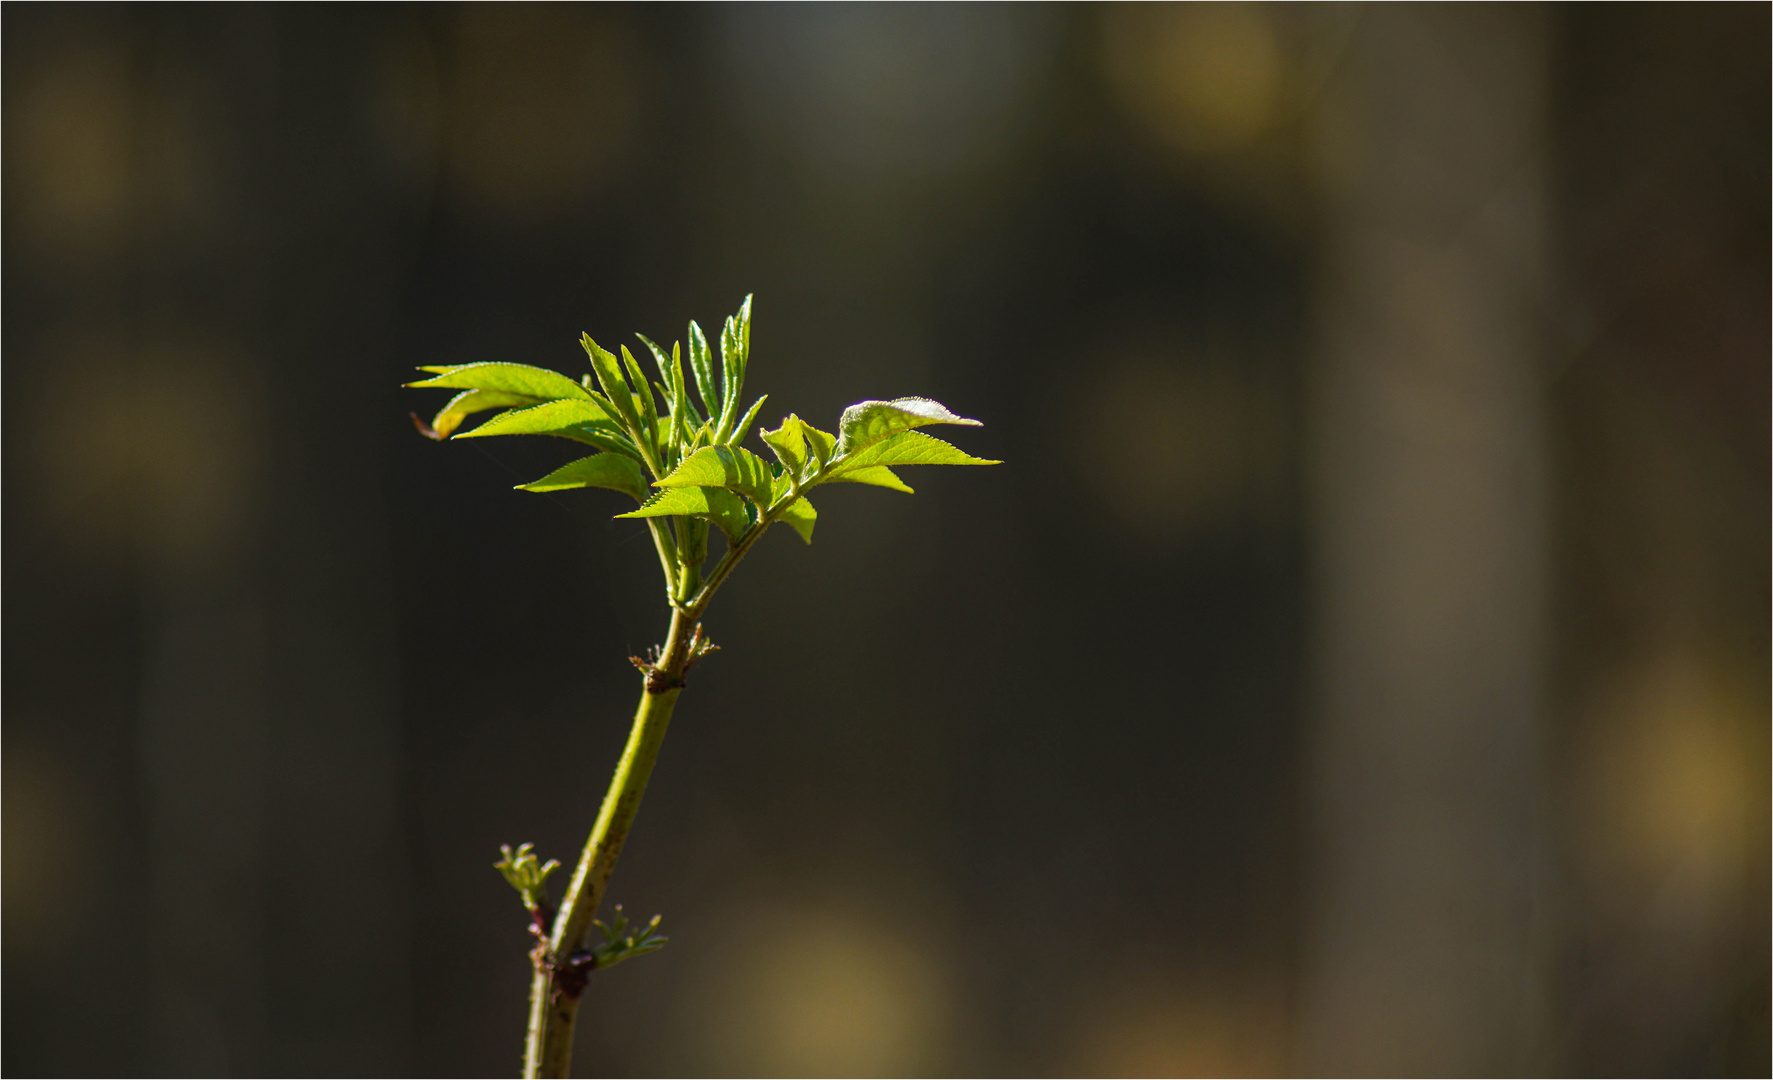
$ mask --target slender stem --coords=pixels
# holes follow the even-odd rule
[[[647,679],[627,744],[595,824],[556,916],[547,949],[538,951],[532,989],[524,1074],[526,1078],[567,1077],[570,1071],[575,1019],[585,971],[568,966],[582,947],[624,843],[634,821],[682,686],[682,674],[688,660],[691,624],[682,610],[675,612],[663,657]]]
[[[667,555],[668,535],[649,518],[672,591],[695,592],[691,601],[675,608],[667,641],[653,670],[646,675],[643,692],[628,741],[596,823],[572,877],[546,946],[536,951],[523,1075],[530,1080],[569,1076],[577,1009],[587,970],[570,963],[581,950],[638,809],[682,686],[696,623],[719,588],[748,551],[799,494],[798,486],[729,550],[698,590],[690,568],[677,569],[675,544]]]
[[[727,551],[692,599],[681,609],[691,622],[699,618],[710,603],[715,593],[755,543],[800,495],[797,487],[762,516],[759,522]]]
[[[662,526],[657,518],[646,518],[646,522],[655,544],[666,581],[668,597],[675,602],[679,588],[678,566],[679,562],[677,548],[671,537],[668,529]]]

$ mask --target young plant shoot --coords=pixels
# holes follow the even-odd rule
[[[750,356],[750,297],[720,333],[718,361],[696,322],[688,323],[688,377],[680,344],[667,352],[639,336],[657,369],[656,381],[625,346],[618,357],[582,335],[592,371],[577,380],[550,370],[516,363],[486,362],[420,368],[433,376],[407,385],[458,390],[428,426],[414,414],[419,431],[433,439],[548,434],[594,450],[519,488],[532,493],[603,487],[633,499],[639,506],[616,516],[644,521],[657,551],[671,615],[665,643],[632,660],[642,673],[642,691],[632,730],[595,824],[557,908],[550,899],[546,881],[558,862],[541,863],[527,844],[504,851],[496,867],[519,893],[536,939],[524,1068],[526,1077],[568,1076],[578,1000],[591,972],[664,946],[657,920],[633,930],[618,905],[609,926],[594,920],[690,669],[713,649],[701,621],[718,589],[770,527],[780,521],[810,545],[817,516],[807,494],[825,483],[856,483],[912,492],[894,470],[904,465],[993,465],[917,429],[939,424],[979,425],[919,396],[857,403],[844,410],[833,434],[789,414],[775,429],[758,432],[774,461],[742,446],[764,403],[763,397],[741,409]],[[710,528],[724,534],[725,550],[707,573]],[[502,409],[471,430],[459,430],[468,416]],[[595,925],[604,941],[586,948],[587,932]]]

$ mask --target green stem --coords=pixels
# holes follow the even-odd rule
[[[673,541],[668,528],[663,527],[657,518],[647,518],[646,522],[655,544],[666,581],[667,596],[675,603],[680,587],[678,573],[679,556],[677,546]]]
[[[575,1019],[586,970],[572,968],[569,963],[581,950],[625,840],[633,824],[679,694],[688,657],[691,625],[681,610],[675,613],[663,657],[654,671],[648,674],[631,733],[598,817],[556,916],[547,949],[536,956],[525,1058],[525,1078],[566,1077],[570,1071]]]
[[[715,593],[752,547],[789,506],[799,497],[800,489],[797,485],[793,490],[765,513],[757,524],[730,548],[681,610],[692,623],[699,618],[711,602]]]
[[[669,535],[649,519],[673,591],[693,594],[691,601],[675,608],[667,641],[653,670],[647,674],[631,734],[594,827],[564,897],[546,948],[536,951],[525,1056],[525,1078],[567,1077],[570,1071],[576,1014],[587,968],[574,968],[570,962],[580,952],[637,812],[677,700],[689,662],[694,626],[719,588],[756,541],[798,495],[798,486],[730,549],[698,589],[692,569],[675,567],[676,544],[667,551]]]

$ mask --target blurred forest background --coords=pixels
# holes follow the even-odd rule
[[[819,423],[857,399],[925,393],[988,425],[955,441],[1006,466],[909,475],[916,497],[860,487],[827,495],[810,550],[785,531],[763,544],[711,613],[720,654],[697,669],[610,898],[664,919],[670,948],[593,979],[580,1027],[580,1070],[595,1075],[1767,1074],[1769,1069],[1769,9],[1767,5],[9,6],[4,9],[4,1071],[11,1075],[502,1075],[518,1068],[529,946],[522,910],[491,866],[499,844],[528,841],[569,863],[591,825],[637,693],[628,659],[666,629],[653,553],[612,492],[513,493],[573,453],[543,440],[430,444],[407,421],[443,398],[400,388],[414,365],[503,359],[584,371],[576,338],[673,340],[756,294],[753,389]]]

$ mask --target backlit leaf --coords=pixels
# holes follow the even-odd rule
[[[672,384],[671,362],[667,359],[662,349],[650,339],[643,334],[634,335],[646,346],[653,357],[661,377],[668,385]]]
[[[776,430],[760,430],[760,437],[774,452],[777,458],[790,473],[799,477],[808,459],[808,450],[802,429],[802,423],[796,415],[790,413]]]
[[[581,343],[591,361],[594,373],[606,399],[616,411],[618,419],[632,432],[638,432],[643,429],[634,406],[633,396],[622,372],[620,363],[614,355],[603,349],[587,334],[582,334]]]
[[[742,442],[745,438],[767,398],[767,394],[759,398],[734,428],[729,440],[733,445]]]
[[[773,505],[781,500],[793,487],[794,478],[786,471],[775,476],[770,503]]]
[[[637,510],[616,516],[622,518],[638,518],[691,515],[706,518],[721,528],[730,541],[736,542],[750,527],[752,519],[739,497],[721,487],[690,487],[665,487],[657,491]]]
[[[800,497],[783,511],[778,520],[794,529],[806,543],[810,545],[813,529],[816,522],[816,511],[812,505],[805,497]]]
[[[451,399],[436,415],[432,423],[432,428],[438,438],[448,438],[461,424],[467,416],[477,412],[498,408],[520,407],[538,404],[540,399],[532,396],[501,391],[476,389],[463,391]]]
[[[810,453],[818,467],[822,468],[834,459],[837,436],[817,428],[809,423],[801,421],[801,429]]]
[[[875,466],[932,465],[992,465],[1002,462],[974,457],[943,441],[916,431],[902,431],[873,444],[840,462],[825,479],[832,480],[843,478],[852,472]]]
[[[914,491],[888,468],[882,465],[872,465],[851,469],[841,469],[837,475],[827,478],[828,482],[851,482],[883,487],[910,494]]]
[[[561,435],[565,437],[578,437],[570,430],[589,425],[599,425],[614,429],[609,414],[597,404],[587,400],[557,400],[497,415],[470,431],[458,433],[457,439],[501,435]]]
[[[747,369],[750,338],[750,319],[751,297],[747,296],[738,313],[728,318],[723,325],[720,344],[723,399],[717,433],[717,441],[727,441],[727,437],[735,430],[735,421]]]
[[[952,424],[980,426],[979,421],[958,416],[939,403],[926,398],[907,397],[886,401],[863,401],[848,407],[840,419],[837,453],[841,456],[855,453],[896,433],[931,424]]]
[[[737,313],[728,319],[723,330],[722,351],[729,368],[736,363],[738,374],[738,384],[742,384],[747,375],[750,346],[752,295],[747,295]],[[732,344],[733,356],[728,356],[728,340],[730,336]]]
[[[518,486],[518,490],[545,492],[586,487],[598,487],[624,492],[643,504],[649,495],[640,466],[631,458],[617,453],[602,453],[576,460],[565,465],[537,481]]]
[[[701,424],[689,400],[679,344],[674,343],[671,356],[669,372],[672,434],[671,438],[674,454],[689,442],[690,433]]]
[[[742,447],[715,446],[701,449],[686,459],[669,475],[659,480],[656,485],[662,488],[701,486],[725,488],[743,494],[761,507],[769,506],[772,498],[775,476],[768,463]]]
[[[703,403],[703,411],[710,420],[720,416],[722,408],[720,388],[715,379],[709,347],[701,329],[693,319],[688,326],[689,359],[700,399]]]
[[[637,416],[655,448],[661,448],[665,440],[661,436],[658,414],[651,386],[641,366],[625,345],[621,346],[620,351],[634,388],[634,402]]]
[[[589,395],[582,386],[563,375],[547,369],[521,364],[497,362],[479,362],[449,367],[431,378],[406,384],[412,387],[436,387],[491,390],[526,395],[543,401],[559,399],[588,399]],[[427,367],[420,370],[435,371],[436,367]]]

